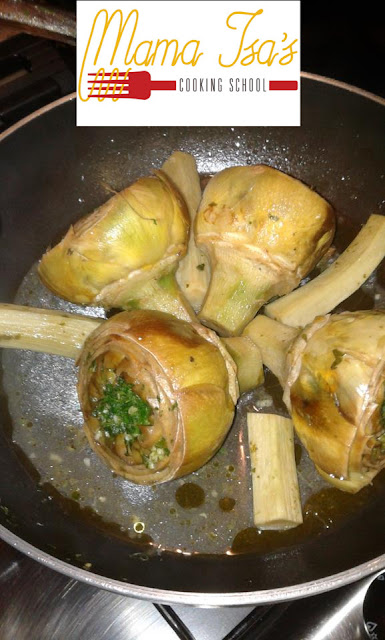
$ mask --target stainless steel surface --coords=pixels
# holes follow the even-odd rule
[[[76,581],[46,568],[1,542],[0,549],[0,640],[106,640],[166,640],[175,640],[176,635],[151,603],[111,593]],[[198,640],[220,640],[246,615],[251,611],[253,607],[245,607],[221,609],[220,613],[211,609],[204,610],[186,606],[177,606],[175,610]]]
[[[111,593],[61,575],[44,567],[1,542],[0,549],[0,640],[138,640],[175,640],[176,635],[151,603]],[[254,630],[255,638],[269,640],[367,640],[362,612],[363,600],[373,577],[369,577],[337,590],[291,603],[271,626],[262,625]],[[211,608],[207,609],[178,605],[173,608],[197,640],[220,640],[254,609],[249,606]]]
[[[285,640],[366,640],[368,636],[365,627],[363,616],[363,603],[367,590],[373,579],[371,576],[338,590],[307,599],[294,602],[283,614],[274,628],[274,634],[265,638],[285,638]]]

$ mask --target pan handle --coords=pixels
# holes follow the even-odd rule
[[[371,640],[385,640],[385,610],[384,606],[385,598],[385,572],[381,572],[371,583],[365,597],[363,605],[363,613],[366,631]]]
[[[0,27],[2,25],[17,29],[24,32],[73,45],[76,43],[76,18],[74,13],[57,8],[53,8],[49,6],[23,0],[0,0]]]

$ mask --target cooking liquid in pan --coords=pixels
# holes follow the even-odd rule
[[[355,495],[343,493],[327,484],[320,478],[303,447],[296,442],[296,459],[305,524],[285,532],[258,531],[253,524],[251,483],[246,424],[247,411],[272,411],[286,415],[281,389],[274,377],[267,372],[265,385],[240,397],[233,427],[222,448],[207,465],[187,477],[152,487],[135,485],[113,473],[90,448],[82,429],[82,417],[76,393],[77,370],[74,362],[65,358],[26,351],[4,350],[4,387],[8,396],[9,410],[13,423],[12,438],[38,482],[50,496],[62,501],[65,508],[75,513],[75,517],[87,517],[96,514],[108,527],[144,545],[150,544],[161,550],[175,550],[182,553],[234,553],[275,549],[300,542],[312,536],[322,534],[358,510],[371,499],[374,490],[368,486]],[[35,264],[24,278],[15,300],[17,304],[56,309],[105,318],[104,309],[77,306],[57,298],[40,283]],[[337,311],[385,307],[383,266],[379,266],[377,277],[373,274],[360,290],[339,307]],[[340,217],[334,246],[337,250],[332,259],[347,246],[358,230]],[[385,474],[381,473],[374,481],[375,485],[385,484]]]

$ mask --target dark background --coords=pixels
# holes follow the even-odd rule
[[[385,97],[385,13],[382,3],[368,2],[361,3],[339,2],[313,2],[309,0],[303,0],[301,4],[301,33],[302,45],[301,70],[340,80]]]
[[[346,82],[385,97],[385,13],[382,2],[367,1],[362,3],[344,2],[320,2],[316,0],[302,0],[301,5],[301,70],[310,72]],[[49,3],[75,12],[76,4],[75,0],[54,0]],[[242,1],[238,0],[237,4],[241,7]]]
[[[301,5],[301,70],[347,83],[385,98],[385,14],[381,3],[367,2],[358,6],[352,3],[338,2],[315,2],[311,0],[302,0]],[[15,32],[9,22],[0,22],[0,132],[41,107],[76,90],[76,47],[39,36],[22,33],[17,21]],[[32,4],[65,10],[75,16],[76,0],[31,0]],[[28,8],[28,0],[15,2],[15,6]],[[234,1],[234,8],[243,9],[242,0]],[[258,8],[259,0],[255,0],[255,7]],[[133,0],[130,6],[136,6]],[[169,17],[172,24],[172,12]],[[21,71],[22,77],[16,76]]]
[[[368,1],[364,3],[338,2],[319,2],[312,0],[302,0],[301,5],[301,70],[340,80],[385,97],[385,13],[382,2]],[[76,4],[75,0],[44,0],[44,4],[75,12]],[[74,51],[65,51],[59,46],[62,54],[66,56],[75,75],[75,58]],[[235,3],[241,8],[242,0]]]

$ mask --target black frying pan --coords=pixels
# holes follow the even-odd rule
[[[342,249],[370,213],[384,213],[385,196],[385,101],[337,83],[306,75],[302,81],[302,126],[298,128],[112,128],[75,128],[75,99],[64,99],[22,122],[0,138],[1,301],[13,301],[23,279],[48,245],[65,231],[69,224],[107,199],[105,183],[118,190],[154,167],[159,167],[173,150],[180,149],[194,153],[201,173],[212,173],[230,164],[265,163],[288,172],[313,187],[333,203],[340,217],[337,241]],[[351,581],[385,567],[385,481],[380,475],[372,488],[327,526],[296,539],[284,538],[257,551],[252,537],[231,553],[177,552],[171,548],[162,551],[143,536],[135,539],[119,529],[119,523],[108,524],[73,500],[64,499],[57,490],[42,482],[32,462],[12,439],[16,429],[11,416],[16,400],[9,397],[9,355],[4,373],[6,391],[1,395],[0,472],[0,535],[9,543],[60,572],[124,594],[161,601],[219,605],[271,602],[317,593]],[[365,294],[358,302],[362,308],[372,303]],[[156,535],[161,539],[164,525],[161,521]],[[385,280],[379,267],[378,278]],[[24,370],[25,377],[35,372]],[[60,419],[54,424],[60,430]]]

